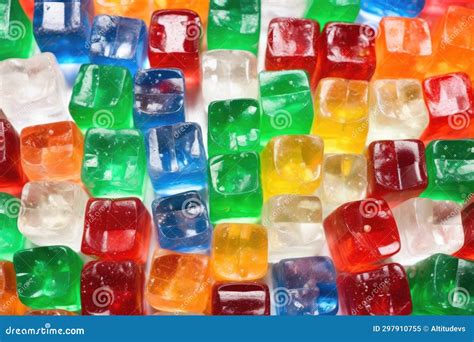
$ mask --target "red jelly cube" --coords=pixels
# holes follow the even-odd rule
[[[5,192],[15,196],[20,195],[23,185],[26,183],[27,179],[22,169],[20,153],[20,139],[18,134],[8,120],[0,117],[0,192]],[[0,116],[4,113],[0,111]]]
[[[274,18],[269,24],[265,64],[266,70],[292,70],[299,69],[307,71],[311,80],[315,78],[317,59],[318,40],[320,35],[320,29],[319,24],[315,21],[307,19],[287,18]]]
[[[360,201],[349,202],[339,207],[326,218],[323,223],[328,246],[334,261],[336,268],[341,271],[355,272],[365,270],[375,264],[393,255],[399,251],[400,247],[400,239],[396,222],[388,205],[384,200],[374,199],[369,199]]]
[[[416,197],[427,187],[428,183],[425,155],[425,148],[423,143],[418,140],[386,140],[382,141],[375,141],[370,144],[368,148],[368,197],[383,198],[393,206],[412,197]]]
[[[199,85],[200,81],[200,41],[202,30],[200,18],[196,13],[190,10],[160,10],[153,13],[150,25],[149,33],[148,54],[150,65],[155,68],[178,68],[182,70],[185,76],[186,85],[193,88]]]
[[[473,260],[474,262],[474,201],[472,201],[461,211],[462,220],[464,231],[464,244],[462,248],[455,255],[460,258],[464,259]]]
[[[140,200],[136,198],[104,199],[96,198],[90,198],[87,204],[84,231],[81,249],[83,254],[96,256],[103,259],[118,261],[130,260],[140,263],[145,263],[147,259],[151,230],[150,225],[151,220],[148,211]]]
[[[131,261],[116,262],[112,261],[94,261],[86,264],[81,273],[81,293],[82,315],[143,315],[143,305],[144,274],[141,267],[135,263]]]
[[[473,91],[471,81],[468,75],[464,73],[453,73],[448,75],[437,76],[426,79],[423,83],[423,90],[430,117],[430,123],[423,133],[420,139],[426,144],[433,140],[459,139],[470,138],[474,138],[474,102]]]
[[[215,283],[212,290],[212,315],[270,315],[270,298],[268,286],[266,284],[255,282],[242,282],[238,283]]]
[[[325,27],[319,40],[318,61],[316,76],[318,81],[323,78],[331,77],[335,77],[358,80],[370,80],[375,71],[376,66],[375,43],[376,31],[368,25],[359,24],[339,23],[328,23]]]
[[[401,265],[394,263],[379,266],[379,267],[365,272],[353,274],[349,273],[343,273],[338,276],[337,283],[340,300],[341,312],[347,315],[409,315],[412,311],[412,304],[409,285],[405,271]]]

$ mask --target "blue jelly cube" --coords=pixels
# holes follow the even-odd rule
[[[161,248],[183,252],[209,251],[212,231],[208,215],[207,207],[204,201],[197,191],[191,191],[155,200],[152,204],[153,219],[158,233],[159,244]]]
[[[178,69],[149,69],[138,71],[135,76],[134,93],[135,98],[134,103],[134,119],[135,127],[144,130],[158,126],[169,125],[180,123],[185,121],[184,105],[185,97],[185,83],[183,73]]]
[[[127,67],[133,75],[143,64],[146,58],[146,45],[147,39],[146,26],[143,20],[117,16],[99,15],[94,18],[89,45],[89,53],[91,62],[95,64],[110,64]]]
[[[415,17],[421,12],[425,5],[425,0],[400,0],[396,1],[378,0],[361,0],[361,11],[381,17],[388,16]]]
[[[86,43],[89,38],[91,30],[91,22],[94,15],[93,2],[88,0],[35,0],[33,25],[35,38],[41,51],[54,53],[59,63],[85,63],[89,61]]]
[[[146,138],[148,171],[157,196],[167,196],[192,190],[201,191],[205,190],[207,186],[207,178],[206,165],[207,161],[203,142],[201,129],[199,125],[194,123],[181,123],[173,125],[163,126],[150,129],[147,133]]]
[[[273,265],[272,271],[274,288],[273,297],[274,305],[278,315],[335,315],[338,310],[338,298],[336,284],[336,273],[332,260],[327,257],[306,257],[302,258],[285,259]]]

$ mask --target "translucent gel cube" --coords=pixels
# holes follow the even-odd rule
[[[277,262],[282,259],[300,257],[319,255],[322,251],[325,244],[325,240],[322,222],[322,207],[321,202],[318,197],[312,196],[290,195],[278,195],[270,198],[264,205],[262,216],[262,224],[268,229],[269,251],[269,262]]]
[[[89,54],[91,62],[95,64],[111,64],[128,68],[133,75],[143,64],[146,58],[146,49],[147,35],[145,22],[139,19],[107,15],[97,15],[94,19],[89,45]]]
[[[435,201],[425,198],[412,198],[393,208],[392,212],[397,223],[401,239],[401,247],[400,252],[393,256],[392,259],[405,265],[410,265],[415,263],[436,253],[453,254],[463,246],[464,242],[464,233],[461,215],[461,205],[450,201]]]
[[[0,260],[12,260],[13,254],[24,247],[25,239],[18,229],[17,222],[21,204],[19,199],[7,193],[0,193]]]
[[[39,246],[62,245],[67,246],[78,252],[81,244],[83,230],[83,226],[86,204],[89,196],[80,185],[68,182],[30,182],[25,185],[22,193],[21,202],[22,207],[18,219],[18,228],[23,235],[35,244]]]
[[[361,81],[338,78],[327,78],[320,81],[315,96],[315,110],[314,121],[312,129],[312,134],[320,136],[324,141],[325,149],[326,153],[362,153],[364,149],[368,130],[369,104],[368,106],[369,83],[365,81]]]
[[[369,130],[367,139],[367,143],[377,140],[415,139],[419,138],[427,126],[429,121],[428,112],[424,100],[422,87],[420,81],[413,79],[385,79],[373,81],[371,84],[369,97],[370,101],[369,106]]]
[[[209,104],[214,101],[241,98],[257,98],[258,94],[257,81],[257,60],[255,56],[247,51],[233,50],[215,50],[205,52],[202,57],[202,93],[204,101],[204,108],[208,108]]]
[[[145,131],[145,130],[159,126],[176,124],[185,121],[185,82],[183,73],[178,69],[147,69],[138,71],[135,76],[134,87],[134,122],[136,127]]]
[[[32,24],[25,12],[26,8],[24,3],[22,4],[17,0],[2,0],[0,3],[0,43],[2,47],[0,54],[0,60],[4,60],[10,58],[29,58],[34,52],[34,44]],[[33,2],[31,2],[29,7],[33,7]]]
[[[0,316],[9,315],[23,315],[28,308],[19,300],[18,295],[16,276],[13,262],[7,261],[0,261],[0,284],[2,285],[0,289]]]
[[[77,124],[82,130],[95,127],[106,128],[133,128],[132,115],[132,106],[133,102],[132,85],[132,78],[128,69],[119,66],[107,65],[83,64],[80,69],[75,81],[69,106],[70,113]]]
[[[20,132],[24,127],[34,125],[59,121],[69,120],[67,107],[64,101],[65,95],[65,81],[62,73],[53,54],[49,53],[42,53],[27,59],[9,59],[0,63],[0,107],[4,112],[15,129]]]
[[[202,138],[202,134],[200,126],[194,123],[182,123],[177,125],[156,127],[148,131],[146,137],[146,146],[147,152],[148,172],[152,182],[156,194],[162,196],[170,195],[190,190],[203,191],[207,186],[207,160]]]
[[[322,184],[319,190],[319,194],[322,201],[325,213],[328,213],[340,205],[349,201],[361,200],[365,197],[367,186],[367,161],[365,155],[353,154],[327,154],[324,156],[323,171],[323,177]]]
[[[272,196],[282,194],[288,194],[311,195],[316,191],[321,182],[324,147],[322,140],[318,136],[306,135],[284,135],[273,138],[267,145],[261,155],[262,181],[265,201]]]

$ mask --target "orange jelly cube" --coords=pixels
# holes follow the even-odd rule
[[[0,315],[23,315],[27,309],[20,301],[18,297],[16,283],[16,275],[14,269],[13,263],[8,261],[0,261]]]
[[[55,181],[79,181],[80,177],[83,152],[83,137],[81,132],[74,122],[67,121],[59,122],[27,127],[22,130],[20,138],[21,148],[22,166],[25,173],[31,181],[38,181],[42,180]]]
[[[95,15],[103,14],[121,16],[142,19],[148,24],[151,18],[152,8],[152,4],[153,0],[94,0],[94,5]]]
[[[205,311],[211,288],[211,283],[208,270],[209,262],[209,257],[205,255],[176,253],[176,252],[160,249],[155,252],[152,262],[148,281],[146,289],[146,296],[147,300],[152,307],[160,311],[182,313],[180,312],[201,313]]]
[[[216,225],[213,234],[213,239],[211,255],[211,267],[213,275],[216,280],[245,281],[256,280],[262,278],[266,275],[268,263],[268,244],[267,231],[263,226],[255,224],[247,224],[225,223]]]
[[[472,63],[474,56],[474,41],[472,38],[474,35],[474,9],[457,6],[450,6],[447,10],[433,36],[435,51],[435,59],[429,74],[430,76],[462,71],[467,73],[474,78],[474,63]]]
[[[386,17],[381,20],[379,28],[380,33],[376,41],[376,45],[377,65],[374,77],[379,79],[384,78],[410,78],[423,79],[427,71],[433,51],[430,30],[428,24],[425,20],[417,18]]]

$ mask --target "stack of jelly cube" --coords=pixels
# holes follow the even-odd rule
[[[411,314],[474,315],[474,159],[473,27],[474,7],[471,1],[404,0],[389,4],[379,0],[345,1],[315,0],[288,5],[287,0],[177,0],[114,2],[75,0],[35,0],[33,7],[25,0],[0,0],[0,284],[0,315],[140,315],[151,314],[266,315],[407,315]]]

